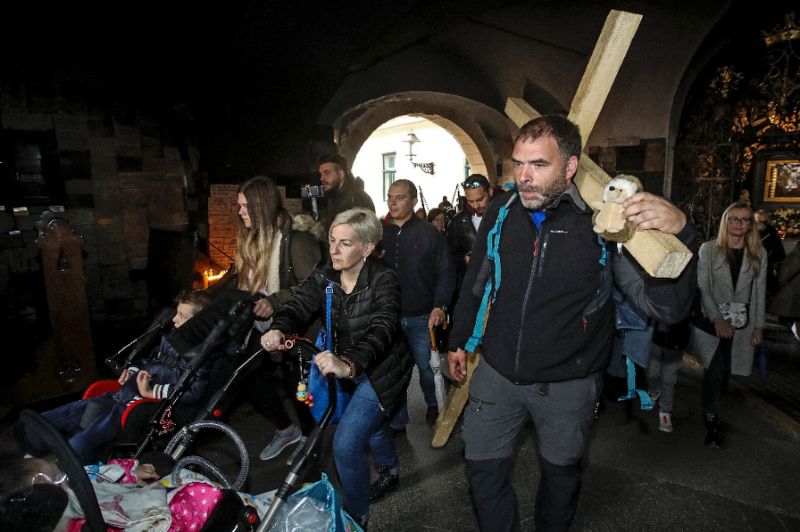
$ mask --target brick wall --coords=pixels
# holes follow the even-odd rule
[[[238,185],[216,184],[210,186],[210,196],[208,200],[209,248],[210,259],[222,267],[227,268],[232,263],[236,253],[237,211],[237,191]]]

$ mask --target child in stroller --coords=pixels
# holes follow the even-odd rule
[[[160,345],[150,358],[137,367],[124,368],[118,380],[122,386],[119,390],[88,399],[75,401],[41,414],[63,434],[69,437],[69,442],[82,464],[91,464],[99,458],[99,452],[109,443],[115,440],[119,432],[122,415],[128,403],[141,398],[163,399],[169,395],[171,385],[175,384],[186,370],[189,363],[173,345],[171,339],[175,332],[210,302],[208,296],[203,290],[195,290],[179,298],[175,314],[172,321],[174,327],[162,335]],[[46,447],[35,434],[31,434],[19,425],[15,432],[22,449],[38,456],[46,453]],[[188,390],[181,397],[181,402],[189,403],[199,401],[207,383],[209,363],[205,364]]]

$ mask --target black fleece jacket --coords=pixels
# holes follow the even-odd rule
[[[353,363],[356,376],[365,371],[384,410],[389,410],[405,396],[414,363],[400,327],[400,292],[396,273],[376,259],[368,257],[352,292],[346,295],[340,284],[340,273],[332,269],[330,261],[324,266],[317,267],[275,317],[271,328],[287,333],[302,330],[307,323],[315,318],[324,318],[326,300],[325,289],[329,281],[333,281],[332,313],[334,325],[335,354],[347,359]]]
[[[671,286],[660,281],[650,283],[643,272],[630,265],[631,259],[623,255],[613,256],[615,246],[604,247],[592,229],[592,212],[573,185],[546,211],[547,216],[538,232],[528,212],[516,198],[503,225],[499,254],[502,271],[501,286],[492,305],[481,348],[482,358],[505,377],[516,383],[551,382],[585,377],[607,367],[613,336],[613,303],[609,297],[601,296],[610,288],[611,270],[600,263],[603,256],[613,265],[614,273],[625,271],[629,275],[621,284],[647,314],[672,322],[677,321],[691,300],[691,270]],[[472,332],[488,272],[486,237],[494,225],[500,209],[511,196],[506,193],[491,204],[479,229],[469,266],[460,294],[450,335],[450,349],[463,348]]]

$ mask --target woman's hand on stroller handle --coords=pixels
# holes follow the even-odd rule
[[[260,342],[261,346],[267,351],[283,351],[288,348],[285,342],[285,337],[282,331],[274,329],[268,331],[261,337]]]
[[[351,365],[336,356],[330,351],[326,350],[317,354],[315,358],[315,362],[318,368],[323,375],[327,375],[331,374],[338,378],[347,378],[351,376]]]

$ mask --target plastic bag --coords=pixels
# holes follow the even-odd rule
[[[269,530],[271,532],[363,532],[362,528],[342,508],[340,496],[323,472],[321,480],[305,487],[290,496],[279,510],[275,519]]]

